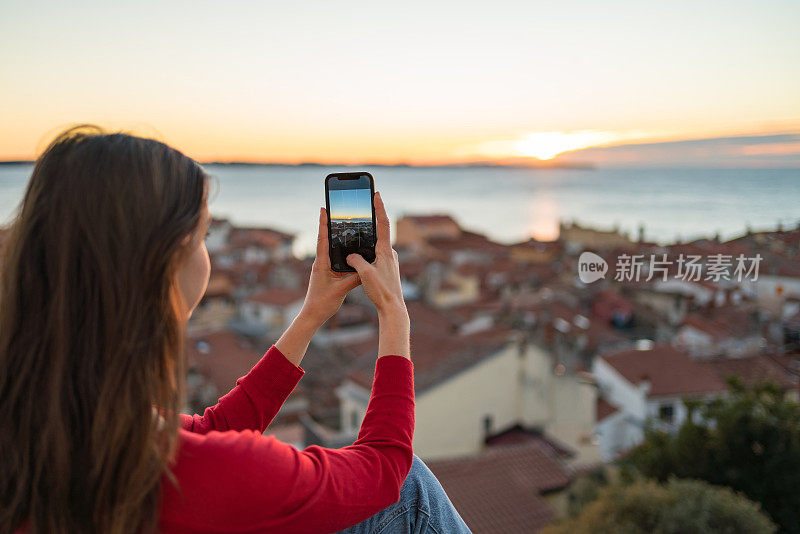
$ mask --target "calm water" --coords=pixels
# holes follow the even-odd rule
[[[451,213],[464,227],[485,233],[501,242],[520,241],[531,235],[544,239],[556,237],[559,219],[574,220],[603,228],[619,227],[635,234],[639,225],[644,223],[646,238],[661,242],[705,236],[720,232],[724,238],[740,235],[749,223],[754,229],[774,228],[779,222],[792,227],[800,220],[800,169],[760,170],[627,169],[575,170],[370,168],[366,167],[373,175],[393,220],[401,214]],[[210,205],[213,215],[232,219],[233,224],[266,225],[297,234],[296,252],[300,254],[314,250],[319,207],[324,205],[323,178],[330,172],[354,169],[311,167],[244,167],[207,165],[206,169],[219,178],[219,190]],[[0,166],[0,222],[8,222],[21,198],[31,171],[31,165]]]

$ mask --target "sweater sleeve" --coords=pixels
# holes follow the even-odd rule
[[[415,422],[414,405],[413,364],[408,358],[392,355],[378,358],[368,407],[356,441],[351,445],[337,450],[313,445],[301,451],[270,436],[244,432],[212,433],[204,440],[202,459],[196,451],[189,453],[191,460],[179,465],[176,471],[181,487],[181,506],[169,506],[175,495],[169,488],[162,521],[163,528],[176,532],[189,532],[199,528],[209,531],[307,533],[335,532],[357,523],[398,501],[401,487],[410,470],[413,459],[412,442]]]
[[[181,425],[184,430],[204,434],[210,431],[239,430],[251,429],[263,433],[304,374],[304,370],[290,362],[273,344],[258,363],[252,368],[248,374],[238,379],[235,388],[219,399],[215,406],[206,408],[202,416],[181,414]]]

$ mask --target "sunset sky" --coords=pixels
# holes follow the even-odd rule
[[[74,123],[89,122],[160,138],[201,161],[254,161],[346,163],[449,163],[517,158],[598,163],[602,165],[720,165],[800,167],[800,2],[785,0],[683,2],[599,1],[524,2],[520,1],[292,2],[37,2],[6,0],[0,5],[0,160],[33,158],[59,130]]]
[[[330,191],[330,215],[332,219],[352,219],[357,218],[368,219],[372,217],[372,208],[370,200],[371,192],[369,189],[353,189],[351,190],[334,190]]]

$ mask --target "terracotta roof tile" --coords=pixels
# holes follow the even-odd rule
[[[249,297],[249,301],[279,306],[285,306],[304,299],[305,295],[305,290],[284,288],[271,288],[255,293]]]
[[[649,396],[664,396],[701,394],[725,391],[726,387],[722,379],[712,369],[700,362],[694,360],[686,353],[668,344],[659,344],[648,350],[627,350],[600,356],[628,381],[633,384],[638,384],[644,380],[649,380],[650,384]]]
[[[475,456],[428,462],[428,466],[438,479],[464,520],[475,534],[490,533],[535,532],[552,520],[554,512],[542,497],[541,493],[563,489],[570,483],[570,476],[560,464],[544,452],[538,444],[497,446]]]
[[[489,252],[498,252],[507,250],[509,246],[498,243],[492,241],[485,236],[474,232],[466,231],[462,231],[461,235],[457,239],[443,238],[433,238],[426,240],[429,244],[442,251],[473,250],[481,250]]]
[[[293,241],[294,235],[267,228],[258,228],[234,227],[231,231],[229,238],[229,242],[233,247],[252,246],[274,247],[278,246],[287,241]]]
[[[618,412],[618,409],[609,403],[606,399],[601,396],[598,396],[596,406],[596,421],[599,422],[613,414]]]
[[[429,215],[407,215],[402,218],[404,218],[412,221],[419,224],[427,224],[450,223],[457,224],[455,220],[449,215],[443,214],[433,214]]]
[[[499,432],[492,435],[485,440],[486,445],[492,447],[526,443],[531,444],[538,444],[542,450],[552,458],[573,458],[577,453],[570,447],[554,438],[544,433],[540,428],[532,427],[524,427],[518,423]]]
[[[725,324],[719,323],[695,313],[691,313],[684,318],[682,325],[691,327],[704,333],[712,337],[713,339],[718,340],[734,337],[734,334]]]
[[[777,361],[766,355],[757,355],[743,358],[721,358],[708,361],[703,363],[724,379],[729,376],[735,375],[740,377],[745,384],[752,385],[761,381],[772,381],[785,390],[798,388],[798,375],[786,368]]]
[[[225,297],[232,298],[234,287],[230,276],[223,272],[211,274],[204,296],[206,298]]]
[[[238,378],[247,374],[254,365],[259,361],[266,351],[255,347],[244,338],[228,330],[223,330],[215,332],[195,335],[188,338],[186,346],[187,357],[189,362],[195,364],[200,372],[216,387],[219,395],[223,395],[234,387]]]
[[[513,337],[513,331],[504,327],[495,327],[467,335],[460,335],[457,330],[458,323],[446,312],[435,309],[418,301],[407,302],[411,324],[411,356],[415,369],[415,391],[420,392],[448,378],[495,353],[509,343]],[[367,384],[371,383],[373,368],[377,353],[377,337],[343,348],[356,356],[352,367],[348,372],[348,376],[356,382]]]
[[[603,289],[596,294],[592,303],[592,313],[600,319],[610,322],[617,314],[621,314],[625,316],[629,316],[633,314],[634,308],[633,304],[624,297],[618,293],[609,289]]]

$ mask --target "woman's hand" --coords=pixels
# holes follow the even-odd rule
[[[331,270],[329,251],[329,242],[326,209],[320,208],[318,237],[316,251],[316,257],[313,264],[306,296],[300,314],[313,319],[321,325],[337,312],[348,292],[359,285],[361,281],[356,273],[338,273]]]
[[[301,310],[284,333],[275,343],[276,348],[293,364],[300,365],[309,345],[311,339],[321,325],[337,312],[348,292],[359,285],[361,281],[356,273],[338,273],[331,270],[329,254],[327,216],[325,209],[321,207],[320,212],[316,257],[313,264],[305,299]]]
[[[349,254],[346,259],[347,263],[356,270],[367,295],[377,308],[379,320],[379,356],[392,354],[410,357],[409,337],[410,327],[407,309],[403,298],[397,253],[390,246],[390,223],[379,193],[375,193],[374,200],[377,227],[376,260],[371,264],[358,254]]]

